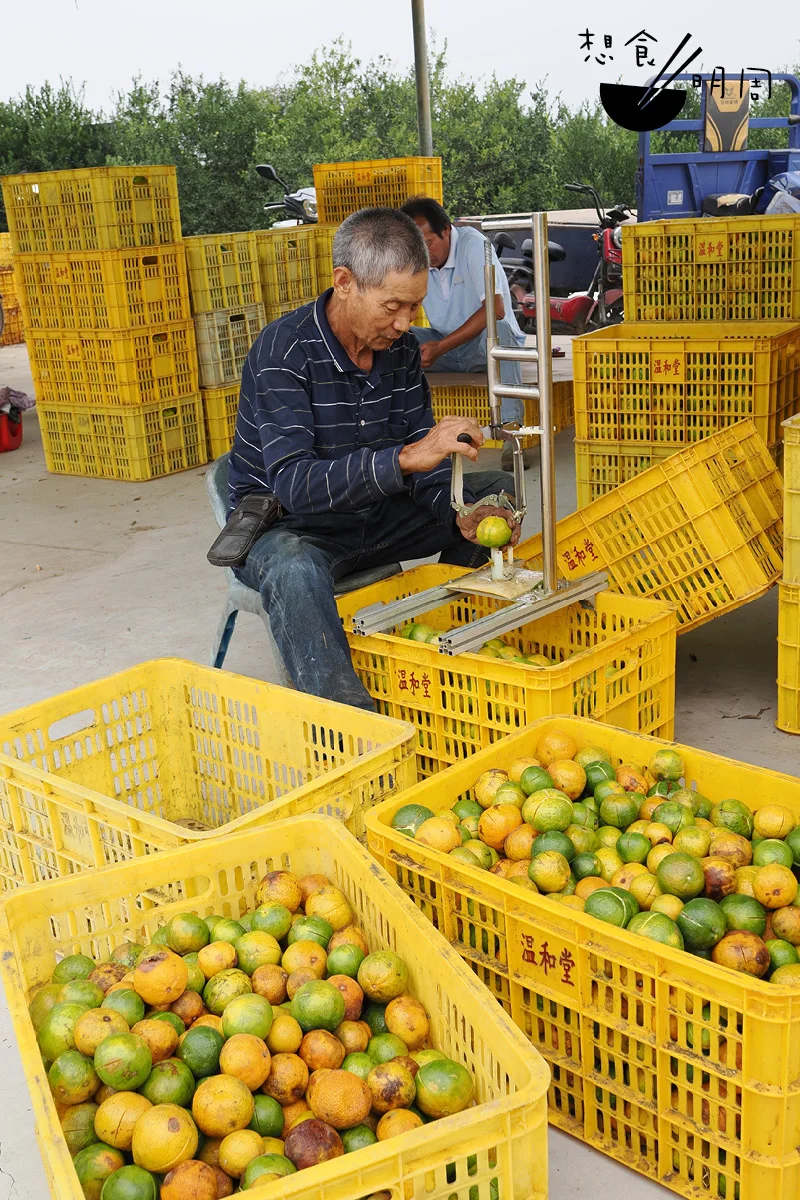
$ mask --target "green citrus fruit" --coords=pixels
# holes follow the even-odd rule
[[[252,987],[249,977],[244,972],[234,968],[229,968],[218,973],[210,978],[206,984],[203,993],[204,1002],[210,1013],[221,1017],[227,1004],[238,996],[252,992]]]
[[[753,933],[760,937],[764,934],[766,927],[766,910],[756,898],[743,894],[736,893],[726,896],[720,901],[719,906],[724,913],[727,929],[732,931],[741,930]]]
[[[665,914],[650,911],[635,915],[630,921],[627,927],[628,931],[680,950],[684,950],[684,940],[678,925]]]
[[[712,900],[699,897],[687,901],[677,919],[677,924],[687,947],[690,951],[711,949],[728,930],[724,910]]]
[[[648,855],[652,848],[650,840],[641,833],[624,832],[618,839],[615,846],[616,851],[624,863],[645,863]]]
[[[665,825],[674,836],[684,829],[695,825],[692,809],[673,801],[669,800],[658,805],[652,815],[652,822]]]
[[[366,956],[362,948],[349,944],[342,944],[334,949],[327,957],[326,969],[329,975],[345,975],[353,979],[357,977],[358,969]]]
[[[257,1179],[264,1175],[271,1175],[275,1174],[285,1176],[294,1173],[297,1169],[291,1161],[283,1155],[277,1154],[267,1154],[258,1156],[249,1162],[241,1179],[241,1187],[242,1191],[253,1189],[257,1191],[262,1189],[255,1187]]]
[[[629,908],[618,894],[610,888],[598,888],[585,899],[584,913],[604,922],[623,928],[631,918]]]
[[[578,825],[596,831],[599,825],[599,821],[598,814],[585,803],[578,801],[573,804],[573,824]]]
[[[663,893],[673,895],[684,901],[699,896],[705,886],[705,876],[702,864],[690,855],[677,852],[665,856],[659,864],[656,871],[656,878]]]
[[[434,816],[434,812],[426,806],[418,804],[407,804],[398,809],[391,821],[392,828],[412,838],[424,822]]]
[[[571,865],[573,874],[578,881],[588,877],[599,877],[601,873],[601,865],[599,860],[594,853],[582,853],[575,856]]]
[[[123,1167],[108,1178],[102,1189],[102,1200],[157,1200],[159,1193],[159,1187],[153,1174],[138,1165],[131,1164]]]
[[[61,996],[64,985],[56,983],[57,984],[46,984],[37,991],[29,1005],[29,1015],[35,1032],[38,1033],[46,1017],[53,1007],[61,1001]]]
[[[177,1058],[169,1058],[155,1064],[144,1083],[139,1089],[140,1093],[154,1105],[172,1104],[187,1108],[191,1105],[195,1089],[195,1079],[192,1072],[184,1062]]]
[[[251,931],[243,934],[233,945],[237,955],[238,969],[250,977],[260,966],[280,964],[282,955],[281,947],[273,935],[260,931]],[[331,930],[326,939],[329,940],[333,933],[332,927],[326,922],[321,922],[321,918],[311,918],[305,917],[293,926],[287,940],[291,945],[292,939],[291,933],[297,930],[298,926],[307,927],[311,922],[324,924]]]
[[[73,1160],[73,1165],[86,1200],[101,1200],[101,1194],[105,1180],[125,1166],[125,1157],[122,1152],[100,1142],[94,1142],[78,1153]]]
[[[99,1106],[92,1102],[84,1102],[68,1108],[61,1116],[61,1126],[63,1135],[73,1158],[80,1151],[97,1141],[94,1126],[94,1121]]]
[[[363,1080],[365,1080],[377,1062],[366,1052],[354,1052],[347,1055],[342,1063],[342,1069],[349,1071]],[[371,1041],[375,1041],[374,1037]]]
[[[378,1140],[376,1135],[367,1125],[359,1125],[349,1129],[342,1130],[340,1134],[345,1154],[352,1152],[377,1143]]]
[[[302,985],[292,998],[290,1012],[305,1033],[313,1029],[325,1029],[333,1032],[345,1018],[345,999],[334,985],[322,980],[312,980]]]
[[[552,778],[544,768],[536,766],[530,766],[523,771],[519,781],[521,787],[525,794],[529,796],[539,791],[547,789],[554,789],[554,783]]]
[[[505,546],[511,539],[512,531],[506,520],[499,516],[489,516],[480,521],[475,532],[475,539],[479,545],[489,548],[496,548]]]
[[[251,930],[267,933],[279,940],[283,939],[288,933],[292,927],[293,915],[290,910],[280,903],[273,901],[267,901],[256,909],[252,915]]]
[[[449,1059],[440,1059],[421,1066],[415,1077],[416,1095],[416,1105],[424,1115],[437,1119],[460,1112],[470,1105],[474,1095],[474,1081],[470,1072],[461,1064]]]
[[[164,1021],[170,1024],[175,1030],[179,1037],[187,1030],[184,1022],[177,1014],[170,1011],[166,1011],[149,1014],[148,1019]]]
[[[48,1072],[48,1080],[54,1097],[58,1103],[69,1106],[82,1104],[93,1096],[100,1084],[91,1058],[86,1057],[75,1049],[64,1051],[53,1063]]]
[[[575,848],[571,840],[566,834],[553,830],[542,834],[533,841],[531,849],[531,858],[548,851],[556,851],[564,856],[571,863],[575,855]]]
[[[282,1108],[274,1098],[261,1094],[254,1094],[254,1112],[248,1128],[254,1130],[264,1137],[281,1138],[285,1117]]]
[[[710,819],[712,824],[720,828],[725,828],[749,839],[753,833],[753,814],[746,806],[736,799],[728,799],[714,806],[711,812]]]
[[[120,1091],[135,1091],[145,1082],[152,1068],[152,1058],[150,1050],[144,1039],[134,1034],[114,1034],[103,1040],[95,1053],[94,1060],[95,1070],[103,1083]]]
[[[386,1024],[385,1015],[386,1004],[372,1001],[364,1005],[362,1010],[361,1019],[369,1025],[373,1035],[389,1032]]]
[[[394,1058],[407,1054],[407,1047],[399,1036],[388,1032],[383,1034],[377,1034],[370,1039],[366,1052],[374,1064],[387,1062]]]
[[[793,856],[793,865],[800,868],[800,825],[798,825],[787,834],[785,840],[787,846],[791,849]]]
[[[63,1003],[79,1003],[94,1009],[102,1004],[105,994],[98,986],[87,979],[77,978],[62,985],[58,1002]]]
[[[233,944],[246,932],[238,921],[228,918],[223,918],[215,924],[212,941],[225,941]]]
[[[572,822],[573,804],[565,794],[555,789],[543,789],[528,796],[522,807],[522,820],[540,832],[557,831],[563,832]]]
[[[597,784],[593,790],[593,798],[600,804],[608,797],[614,795],[626,795],[625,790],[621,784],[614,778],[610,779],[603,779]]]
[[[74,1033],[75,1026],[82,1015],[90,1010],[86,1005],[74,1003],[59,1003],[52,1007],[42,1022],[37,1037],[39,1047],[45,1060],[52,1063],[63,1053],[75,1048]]]
[[[763,839],[754,848],[752,861],[753,865],[759,867],[776,863],[789,868],[793,867],[793,851],[784,841],[776,839]]]
[[[781,939],[768,939],[765,944],[770,955],[770,971],[774,971],[783,966],[800,963],[796,949],[792,944]]]
[[[570,863],[561,853],[551,850],[532,858],[528,870],[528,878],[537,885],[540,891],[546,893],[559,892],[566,884],[570,876]]]
[[[589,746],[578,751],[574,756],[574,760],[586,771],[587,766],[603,763],[607,765],[611,765],[611,758],[607,751],[602,748],[595,746]]]
[[[648,767],[651,777],[658,782],[666,780],[676,782],[684,776],[684,765],[680,755],[675,750],[663,749],[656,752],[651,758]]]
[[[357,981],[368,999],[380,1003],[385,1004],[401,994],[408,988],[408,969],[402,959],[391,950],[381,950],[368,955],[362,962],[358,970]]]
[[[795,964],[789,963],[776,969],[772,974],[770,978],[770,982],[777,985],[795,988],[800,987],[800,964]]]
[[[614,849],[621,835],[621,830],[613,826],[608,825],[604,825],[598,828],[597,833],[598,840],[601,846]]]
[[[611,826],[621,830],[626,828],[636,820],[638,816],[640,801],[636,794],[623,792],[606,795],[601,801],[599,817],[604,825]]]
[[[188,953],[196,952],[209,943],[210,939],[208,927],[202,919],[194,914],[188,913],[174,916],[166,927],[166,937],[167,945],[176,953],[182,956]]]
[[[189,1029],[176,1050],[176,1055],[189,1069],[196,1080],[219,1073],[219,1058],[224,1042],[223,1036],[215,1028],[200,1025]]]
[[[95,962],[87,956],[79,954],[64,957],[54,968],[50,982],[64,984],[74,979],[82,978],[86,980],[96,968]]]
[[[223,1034],[226,1039],[238,1034],[251,1034],[264,1040],[268,1037],[273,1021],[273,1013],[271,1003],[264,997],[254,993],[240,995],[225,1006],[222,1016]]]
[[[101,1007],[115,1010],[122,1015],[130,1027],[144,1018],[145,1006],[141,998],[133,989],[121,989],[106,994]]]

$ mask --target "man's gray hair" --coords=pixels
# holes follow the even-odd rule
[[[416,274],[429,269],[429,256],[421,231],[412,218],[395,208],[365,208],[351,215],[341,224],[334,237],[332,253],[334,267],[345,267],[349,269],[360,289],[380,287],[389,272]]]

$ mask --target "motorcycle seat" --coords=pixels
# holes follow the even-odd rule
[[[566,256],[566,250],[559,244],[552,241],[548,241],[548,258],[550,262],[556,262],[563,261]],[[521,249],[522,256],[524,260],[532,261],[532,239],[528,238],[523,241]]]
[[[702,204],[703,215],[718,217],[744,215],[749,215],[753,212],[756,197],[750,194],[734,193],[715,193],[705,197]]]

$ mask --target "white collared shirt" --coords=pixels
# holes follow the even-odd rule
[[[428,289],[423,305],[426,316],[432,328],[445,335],[461,327],[481,306],[485,298],[484,277],[484,251],[485,237],[480,231],[468,226],[452,227],[448,258],[441,268],[429,268]],[[493,249],[492,254],[495,267],[496,291],[503,297],[506,319],[518,336],[519,344],[524,344],[524,337],[513,314],[511,296],[506,276]]]

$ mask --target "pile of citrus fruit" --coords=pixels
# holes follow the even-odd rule
[[[420,804],[405,805],[396,812],[391,825],[426,846],[611,924],[725,967],[783,985],[800,986],[800,826],[793,811],[767,797],[755,811],[735,797],[714,804],[698,791],[681,785],[686,773],[679,753],[660,748],[646,765],[613,762],[602,746],[579,747],[568,732],[554,730],[542,736],[531,756],[518,759],[507,770],[487,769],[475,782],[472,792],[438,813]]]
[[[407,964],[390,949],[371,951],[345,894],[322,876],[273,871],[259,883],[256,909],[236,919],[180,913],[155,932],[148,946],[124,941],[104,964],[78,953],[61,959],[48,982],[32,998],[29,1010],[78,1179],[88,1200],[210,1200],[260,1188],[287,1175],[415,1129],[428,1121],[457,1113],[473,1103],[474,1081],[468,1069],[431,1047],[429,1019],[423,1005],[409,993]]]
[[[484,644],[478,653],[486,657],[490,657],[537,667],[546,667],[554,665],[553,660],[542,654],[533,654],[523,655],[514,647],[506,643],[500,638],[494,638]],[[424,623],[411,623],[402,629],[400,636],[408,640],[437,645],[439,637],[444,631]]]

